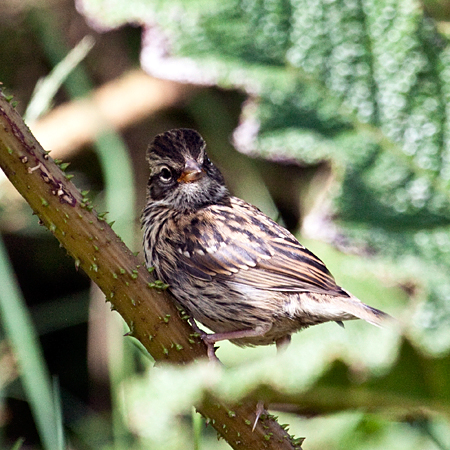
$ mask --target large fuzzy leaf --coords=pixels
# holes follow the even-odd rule
[[[179,448],[181,441],[188,439],[186,432],[182,428],[182,417],[189,413],[192,402],[208,402],[212,395],[228,400],[239,401],[249,397],[263,400],[274,407],[283,409],[285,405],[290,405],[289,410],[301,415],[334,414],[353,411],[380,413],[394,420],[411,422],[432,421],[438,411],[448,418],[450,414],[450,385],[447,375],[450,365],[450,357],[430,358],[418,351],[407,341],[403,341],[394,365],[389,369],[377,369],[378,373],[363,371],[356,365],[349,365],[341,360],[335,360],[330,366],[314,367],[298,354],[295,358],[291,352],[278,358],[275,365],[273,356],[263,358],[251,364],[245,364],[229,369],[206,363],[180,368],[165,366],[151,371],[146,375],[125,384],[126,397],[129,403],[127,408],[130,425],[141,437],[147,440],[152,448]],[[328,436],[327,448],[336,448],[330,444],[338,438]],[[404,432],[402,438],[408,440],[412,437]],[[369,448],[384,448],[381,443],[376,447]],[[324,435],[322,429],[317,435]],[[293,416],[288,418],[295,423]]]
[[[112,0],[79,0],[80,8],[100,27],[115,27],[128,22],[145,24],[141,61],[146,70],[157,76],[203,84],[243,88],[252,98],[244,108],[241,125],[235,132],[236,146],[243,152],[275,159],[290,158],[306,163],[329,160],[335,169],[336,182],[330,191],[331,207],[320,209],[327,225],[332,218],[339,226],[339,233],[332,227],[327,239],[337,241],[344,234],[347,240],[358,243],[368,251],[394,260],[426,294],[427,300],[415,315],[416,332],[427,347],[443,349],[450,347],[450,338],[446,330],[450,322],[450,190],[450,159],[448,102],[450,91],[450,47],[447,40],[438,33],[434,21],[425,16],[419,2],[411,0],[318,1],[298,0],[172,0],[133,0],[118,3]]]

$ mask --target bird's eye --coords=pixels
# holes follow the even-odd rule
[[[159,174],[159,177],[162,182],[168,182],[172,180],[172,173],[170,169],[166,167],[162,168]]]

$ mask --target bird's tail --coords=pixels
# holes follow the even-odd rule
[[[382,327],[386,325],[390,322],[395,320],[390,315],[380,310],[365,304],[351,294],[347,292],[350,298],[342,298],[345,302],[345,308],[348,313],[352,315],[356,319],[362,319],[375,326]]]

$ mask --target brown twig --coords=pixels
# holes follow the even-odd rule
[[[44,151],[7,99],[0,92],[0,166],[43,223],[54,235],[75,261],[76,267],[82,268],[104,293],[112,308],[120,313],[130,328],[129,334],[139,340],[156,360],[184,364],[206,355],[206,347],[185,320],[181,319],[168,292],[155,288],[148,272],[108,225],[70,181],[67,176]],[[252,401],[237,405],[227,404],[211,396],[206,396],[202,403],[196,406],[199,411],[234,449],[292,449],[301,447],[292,442],[290,437],[271,416],[263,415],[252,432],[258,402]]]

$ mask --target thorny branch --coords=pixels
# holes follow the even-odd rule
[[[0,92],[0,166],[13,184],[30,205],[39,218],[74,259],[76,267],[81,267],[101,289],[114,310],[122,316],[130,328],[129,334],[141,342],[155,360],[184,364],[206,356],[206,347],[189,326],[179,315],[168,292],[155,288],[155,284],[147,270],[125,245],[106,222],[101,214],[97,214],[88,200],[77,190],[63,170],[65,165],[55,163],[38,143],[8,100]],[[293,441],[272,416],[263,414],[252,432],[257,406],[256,400],[237,405],[231,405],[209,396],[196,406],[199,411],[234,449],[300,449],[301,441]]]

